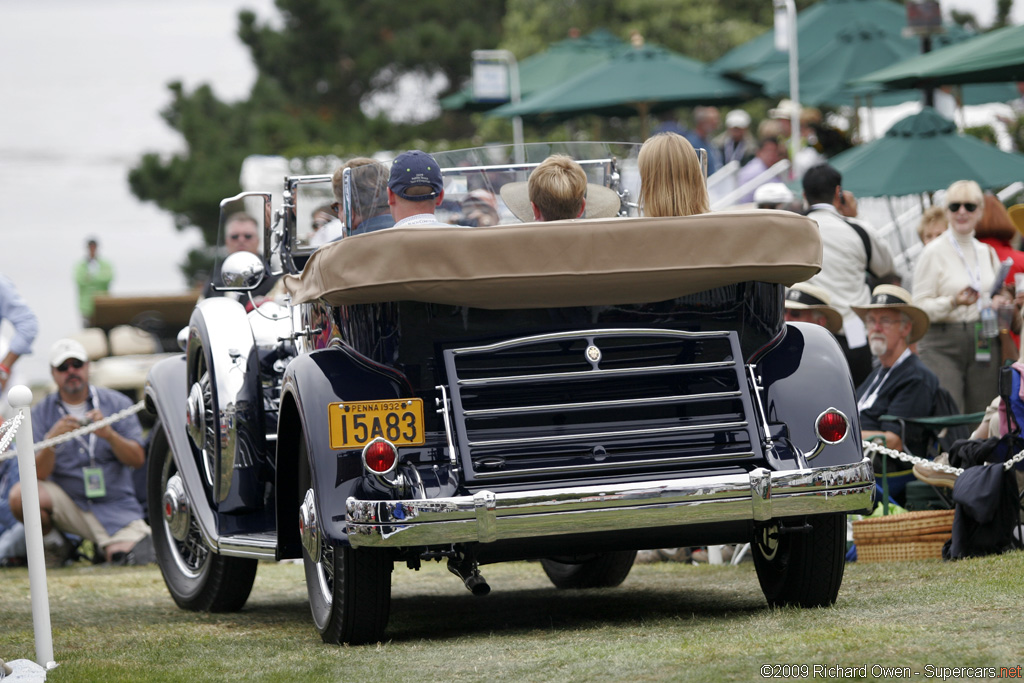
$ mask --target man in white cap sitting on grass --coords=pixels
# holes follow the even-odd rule
[[[154,561],[150,528],[143,520],[143,510],[135,495],[131,471],[145,465],[141,424],[134,414],[90,433],[76,436],[69,441],[40,450],[36,454],[40,509],[47,550],[60,553],[61,537],[49,533],[53,529],[90,540],[111,564],[147,564]],[[33,439],[37,443],[66,434],[131,406],[133,402],[120,392],[89,384],[89,357],[84,347],[73,339],[62,339],[53,346],[50,357],[51,373],[58,390],[46,396],[32,409]],[[12,512],[19,520],[23,520],[21,491],[18,483],[9,494]],[[65,546],[63,553],[47,563],[62,564],[71,550]]]
[[[929,318],[923,310],[911,304],[912,296],[902,287],[882,284],[874,289],[870,303],[864,306],[853,306],[852,310],[864,321],[871,352],[880,362],[857,389],[862,438],[884,437],[886,447],[920,456],[926,456],[927,434],[918,426],[907,424],[905,435],[898,421],[882,420],[882,416],[921,417],[931,416],[939,385],[938,377],[925,366],[910,347],[928,331]],[[902,505],[906,483],[913,479],[910,465],[890,459],[888,467],[890,495]],[[876,476],[881,474],[876,467]]]

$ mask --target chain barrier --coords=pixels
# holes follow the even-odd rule
[[[53,438],[41,441],[33,446],[35,452],[67,442],[77,437],[92,433],[138,412],[144,408],[144,401],[139,400],[136,404],[80,428]],[[7,429],[7,424],[11,422],[10,434],[5,434],[0,445],[0,462],[16,456],[16,451],[7,452],[8,447],[22,420],[22,414],[19,410],[19,414],[7,422],[0,426],[0,434]]]
[[[959,468],[937,462],[885,447],[877,443],[866,440],[862,442],[864,450],[889,456],[901,461],[913,464],[920,464],[945,473],[953,474],[958,476],[964,472],[964,468]],[[1004,470],[1009,471],[1024,459],[1024,449],[1003,463]]]
[[[23,409],[19,409],[18,414],[6,421],[0,424],[0,434],[4,434],[0,442],[0,462],[12,458],[16,456],[16,451],[7,451],[17,432],[24,418]]]

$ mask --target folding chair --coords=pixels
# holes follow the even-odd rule
[[[926,445],[924,452],[911,454],[933,461],[940,453],[948,452],[949,448],[956,440],[970,438],[973,428],[981,422],[985,415],[984,411],[970,414],[960,414],[956,405],[948,391],[940,385],[937,389],[932,408],[931,415],[923,417],[913,417],[889,415],[880,416],[880,420],[900,423],[900,433],[905,445],[908,427],[916,427],[924,431]],[[888,502],[888,483],[887,458],[881,458],[884,498]],[[932,488],[948,508],[952,508],[952,502],[947,492],[931,484]],[[907,477],[914,478],[911,472]]]

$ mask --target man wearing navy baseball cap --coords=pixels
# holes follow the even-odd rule
[[[427,153],[417,150],[401,153],[392,163],[388,185],[388,202],[396,227],[416,225],[446,225],[437,221],[434,214],[435,208],[441,204],[444,194],[443,181],[438,163]]]

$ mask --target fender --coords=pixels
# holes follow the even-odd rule
[[[794,446],[805,453],[811,451],[817,443],[813,422],[821,412],[830,407],[840,410],[849,418],[850,432],[843,442],[826,448],[808,464],[812,467],[821,467],[859,462],[863,457],[860,434],[860,424],[855,392],[845,357],[836,339],[821,326],[805,323],[787,323],[784,338],[758,360],[757,365],[761,375],[767,419],[771,426],[784,422],[788,427],[788,436]]]
[[[188,396],[189,410],[196,410],[197,399],[192,396],[205,347],[206,362],[214,380],[210,388],[219,419],[215,427],[218,436],[210,446],[214,453],[204,453],[203,464],[207,481],[212,487],[214,501],[221,512],[245,512],[262,507],[264,491],[258,477],[258,463],[266,461],[266,432],[262,406],[258,353],[245,309],[238,301],[224,297],[214,297],[199,302],[190,319],[186,357],[186,381],[194,383],[186,388],[184,396]]]
[[[180,475],[195,519],[207,545],[212,548],[219,548],[216,518],[209,500],[187,433],[184,416],[184,398],[186,394],[186,371],[185,354],[158,361],[149,371],[145,388],[145,398],[147,409],[157,415],[166,434],[172,457]],[[155,524],[161,521],[151,520]]]
[[[413,396],[413,390],[402,373],[367,360],[348,347],[338,346],[300,356],[291,362],[285,372],[282,393],[277,459],[277,489],[279,542],[283,549],[291,543],[298,543],[297,513],[300,502],[297,480],[299,464],[298,442],[300,433],[305,434],[310,457],[310,478],[316,495],[318,520],[322,520],[324,537],[348,544],[345,528],[346,500],[360,485],[363,473],[360,450],[332,450],[329,441],[328,403],[340,401],[392,399]]]

